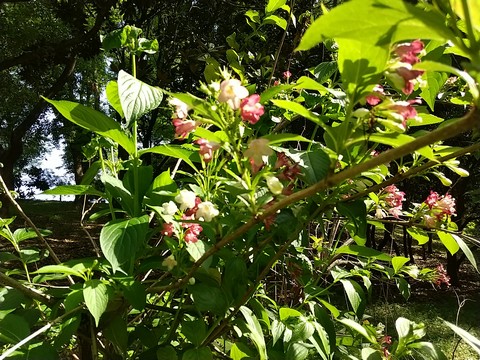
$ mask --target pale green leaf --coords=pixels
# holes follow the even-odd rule
[[[98,326],[101,316],[105,311],[107,307],[109,298],[109,290],[107,286],[101,280],[97,279],[93,279],[85,282],[83,288],[83,294],[85,301],[85,303],[89,311],[95,319],[96,326]]]
[[[453,234],[441,231],[438,231],[437,234],[441,241],[447,249],[452,255],[456,253],[459,249],[460,248],[458,243],[453,235]]]
[[[107,84],[106,89],[106,94],[108,101],[113,108],[117,111],[122,118],[124,118],[125,117],[121,104],[118,88],[118,83],[115,81],[111,81]]]

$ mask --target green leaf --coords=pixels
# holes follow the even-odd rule
[[[320,17],[308,28],[296,50],[307,50],[328,39],[350,39],[362,41],[375,45],[385,45],[404,40],[419,39],[433,39],[446,41],[454,36],[445,25],[445,19],[436,12],[428,12],[402,1],[380,0],[354,0],[340,5]]]
[[[410,288],[410,284],[403,278],[396,277],[395,279],[396,285],[404,299],[407,300],[409,299],[411,293]]]
[[[347,254],[364,257],[377,259],[378,260],[390,262],[392,257],[380,251],[370,248],[364,246],[354,245],[345,245],[340,247],[335,250],[334,254]]]
[[[305,341],[313,335],[315,331],[315,328],[313,324],[308,320],[304,317],[303,316],[299,319],[299,323],[294,326],[292,330],[292,335],[291,342],[298,342]]]
[[[172,346],[168,345],[169,346],[162,347],[158,349],[156,353],[157,359],[158,360],[178,360],[178,358],[177,354],[175,350]]]
[[[461,249],[464,253],[467,258],[476,270],[478,271],[476,260],[474,255],[468,246],[463,240],[461,237],[455,234],[451,234],[453,238],[454,238]]]
[[[245,16],[247,16],[252,22],[260,24],[260,16],[258,11],[254,10],[248,10],[245,12]]]
[[[346,319],[338,319],[339,322],[347,326],[354,331],[359,334],[365,337],[369,342],[373,344],[377,344],[377,341],[375,335],[370,333],[362,326],[353,320],[344,318]]]
[[[43,194],[52,195],[93,195],[103,197],[106,195],[97,190],[91,185],[61,185],[63,186],[58,186],[52,189],[47,190],[43,192]]]
[[[134,203],[132,194],[125,187],[122,181],[106,173],[102,173],[100,178],[102,182],[105,186],[106,192],[108,193],[120,203],[122,207],[129,215],[134,216],[135,214]]]
[[[146,236],[149,229],[149,219],[148,214],[144,216],[125,220],[114,220],[107,223],[102,229],[100,235],[100,244],[103,254],[110,263],[112,267],[113,272],[120,271],[127,274],[131,271],[130,267],[135,259],[138,251],[143,248],[146,241]]]
[[[330,89],[328,89],[316,80],[306,76],[303,76],[298,79],[296,83],[292,84],[294,89],[300,90],[301,89],[318,91],[320,94],[324,95],[328,93]]]
[[[228,302],[224,293],[220,288],[214,286],[210,286],[205,284],[196,284],[190,287],[190,292],[193,299],[194,304],[197,309],[202,312],[206,311],[210,311],[215,314],[223,316],[228,306]]]
[[[300,135],[287,133],[282,133],[278,134],[268,134],[262,137],[264,138],[268,140],[269,140],[269,145],[274,145],[292,141],[293,142],[310,142],[312,141]]]
[[[0,311],[8,310],[12,310],[22,306],[26,302],[26,298],[20,291],[13,288],[2,287],[0,290]]]
[[[109,81],[106,87],[106,95],[109,102],[112,107],[117,111],[119,115],[123,118],[125,117],[122,107],[120,99],[118,87],[118,83],[115,81]]]
[[[180,159],[184,161],[189,165],[196,171],[199,172],[195,166],[192,161],[198,154],[192,151],[176,145],[160,145],[148,149],[140,150],[138,155],[142,155],[148,153],[152,153],[159,154],[175,158]]]
[[[137,79],[121,69],[118,76],[118,91],[120,98],[121,106],[127,122],[127,126],[129,126],[144,114],[158,107],[163,99],[163,93],[161,89],[157,87],[153,87]]]
[[[382,360],[383,357],[382,356],[379,351],[376,350],[372,348],[363,348],[361,352],[362,360]]]
[[[435,124],[440,123],[444,121],[444,119],[428,113],[417,111],[418,116],[412,119],[409,119],[407,122],[408,127],[422,126]]]
[[[441,231],[437,231],[437,234],[441,241],[447,249],[452,255],[456,253],[459,249],[460,248],[458,243],[453,235],[453,234]]]
[[[301,343],[296,343],[294,342],[289,344],[285,358],[287,360],[303,360],[307,358],[309,348],[305,345]]]
[[[465,4],[468,10],[469,17],[473,27],[478,31],[480,31],[480,3],[475,0],[465,0]],[[467,15],[464,10],[464,2],[461,0],[450,0],[452,8],[455,12],[462,20],[467,21]]]
[[[361,319],[364,311],[366,303],[365,294],[361,286],[356,282],[352,280],[345,279],[340,280],[342,284],[348,299],[357,317]]]
[[[3,317],[0,321],[0,340],[6,343],[15,344],[27,337],[30,333],[30,329],[28,324],[26,320],[21,316],[15,314],[9,313]]]
[[[83,294],[86,305],[89,311],[95,319],[96,326],[98,326],[100,318],[107,308],[108,303],[109,299],[109,288],[101,280],[97,279],[93,279],[85,282],[83,288]]]
[[[252,360],[255,358],[253,352],[245,343],[241,342],[237,342],[232,345],[232,346],[230,350],[230,358],[233,360]]]
[[[442,351],[433,344],[429,342],[415,342],[408,344],[409,348],[415,349],[416,351],[417,352],[424,356],[425,359],[438,360],[446,360],[448,359]]]
[[[140,282],[136,280],[132,277],[124,277],[116,280],[119,282],[125,298],[132,306],[132,308],[140,311],[144,309],[146,302],[146,295],[145,286]]]
[[[282,334],[283,335],[286,328],[286,325],[276,319],[275,318],[272,322],[271,329],[273,346],[275,345],[278,340],[282,338]]]
[[[252,341],[255,345],[258,351],[260,360],[266,360],[268,359],[265,340],[263,334],[262,329],[258,320],[251,310],[244,306],[241,306],[240,310],[246,321],[247,327],[250,332],[247,335]]]
[[[263,19],[263,24],[272,24],[276,25],[284,30],[286,30],[287,26],[287,21],[283,18],[276,15],[269,15]]]
[[[378,83],[382,75],[389,57],[389,51],[388,47],[382,47],[376,46],[360,41],[348,39],[337,39],[339,45],[338,58],[338,64],[339,70],[342,76],[343,87],[351,100],[352,103],[356,103],[363,97],[372,91],[374,86]]]
[[[397,274],[401,269],[410,259],[406,257],[400,256],[394,256],[392,259],[392,265],[394,269],[394,273]]]
[[[55,335],[54,346],[56,349],[60,349],[64,345],[71,340],[75,333],[76,333],[79,326],[80,325],[81,315],[78,315],[62,321],[59,327],[60,329],[59,333]]]
[[[444,320],[444,323],[449,327],[457,334],[480,355],[480,340],[461,328],[449,322]]]
[[[337,70],[338,72],[338,66],[336,61],[331,61],[329,62],[323,62],[316,66],[313,71],[313,74],[316,78],[318,82],[322,84],[326,82]]]
[[[44,99],[54,106],[66,119],[79,126],[93,132],[110,139],[117,143],[126,150],[129,154],[133,154],[135,150],[135,146],[132,139],[122,130],[119,123],[105,115],[91,108],[69,101],[56,101],[45,98]]]
[[[411,136],[403,134],[397,133],[391,133],[387,134],[383,133],[382,134],[378,133],[370,134],[369,139],[372,142],[376,142],[394,147],[399,147],[415,140],[415,138]],[[429,159],[435,161],[435,157],[432,149],[428,146],[416,150],[419,154]]]
[[[350,221],[346,223],[346,226],[357,245],[365,245],[366,241],[367,223],[367,212],[365,203],[361,200],[356,200],[343,203],[343,202],[338,203],[336,206],[339,213],[347,217]]]
[[[192,321],[186,321],[182,322],[182,332],[189,341],[197,347],[201,345],[207,334],[207,330],[204,320],[199,318]]]
[[[305,181],[310,185],[318,182],[322,180],[327,176],[330,166],[330,158],[327,153],[322,150],[319,146],[315,146],[311,148],[312,149],[301,153],[300,158],[299,164],[302,168]]]
[[[122,318],[121,314],[117,314],[113,319],[112,318],[103,332],[105,336],[117,349],[118,353],[124,354],[127,352],[128,342],[127,322]]]
[[[303,315],[302,314],[302,313],[297,310],[290,308],[283,307],[279,309],[279,315],[280,321],[285,322],[289,320],[291,318],[298,318]]]
[[[286,0],[269,0],[265,8],[265,12],[267,13],[271,13],[282,7],[282,6],[286,4]]]
[[[108,51],[112,49],[118,49],[122,47],[126,44],[127,40],[127,29],[125,28],[121,28],[123,29],[118,29],[111,32],[104,36],[102,40],[102,46],[105,51]]]
[[[182,358],[182,360],[213,360],[213,356],[211,350],[207,347],[202,347],[200,348],[187,350],[184,354]]]
[[[37,274],[60,274],[65,275],[65,277],[69,275],[76,276],[81,278],[85,277],[83,273],[68,266],[64,265],[46,265],[36,271],[32,273]]]
[[[15,230],[13,234],[13,238],[14,240],[17,244],[25,240],[26,240],[39,237],[38,236],[37,234],[33,229],[29,228],[22,228]],[[52,231],[48,230],[39,230],[40,234],[43,236],[48,236],[52,234]]]
[[[425,230],[415,227],[407,227],[407,231],[410,236],[414,239],[418,241],[419,245],[423,245],[429,241],[429,237],[427,232]]]

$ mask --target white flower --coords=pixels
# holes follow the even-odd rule
[[[173,201],[168,201],[170,202],[163,203],[162,206],[163,210],[163,214],[168,215],[173,215],[178,211],[178,207],[177,206]]]
[[[221,102],[226,102],[234,110],[239,108],[242,99],[248,97],[249,93],[247,89],[241,85],[240,80],[236,79],[231,79],[225,80],[220,84],[220,93],[218,99]]]
[[[270,191],[275,195],[279,195],[282,193],[283,189],[283,185],[280,180],[276,177],[275,176],[271,176],[266,179],[266,181],[267,185]]]
[[[162,265],[162,266],[167,267],[167,268],[170,272],[177,264],[177,263],[173,255],[171,255],[169,256],[163,260]]]
[[[204,201],[206,202],[203,202],[198,205],[198,209],[194,217],[198,220],[203,219],[203,221],[209,222],[215,217],[219,215],[219,212],[215,205],[208,201]]]
[[[190,209],[195,207],[195,204],[196,196],[194,192],[187,190],[183,189],[185,190],[181,190],[179,194],[175,197],[175,201],[180,205],[180,210],[183,211],[190,208]]]
[[[189,107],[187,104],[176,98],[172,98],[168,101],[170,105],[175,106],[175,116],[180,119],[185,119],[188,115]]]

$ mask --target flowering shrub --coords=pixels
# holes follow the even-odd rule
[[[66,278],[70,283],[59,296],[46,285],[34,298],[49,315],[69,322],[55,330],[66,339],[87,323],[91,331],[90,343],[100,346],[106,357],[152,358],[213,359],[215,353],[235,359],[250,358],[329,359],[348,354],[348,358],[405,358],[419,351],[431,358],[442,359],[442,354],[431,344],[423,341],[424,327],[401,317],[396,323],[398,339],[394,339],[363,319],[372,272],[387,281],[393,281],[406,299],[410,294],[408,278],[422,279],[427,272],[407,263],[409,258],[391,256],[365,247],[367,223],[386,217],[408,218],[409,232],[420,243],[426,243],[426,231],[437,230],[441,241],[452,254],[461,248],[470,259],[474,258],[449,219],[455,212],[452,196],[433,193],[411,213],[404,209],[405,193],[392,184],[421,172],[424,176],[447,160],[466,154],[437,143],[473,128],[479,117],[475,109],[463,118],[429,132],[405,133],[412,127],[443,122],[419,107],[422,98],[429,105],[438,94],[421,92],[425,75],[449,71],[459,75],[470,87],[471,104],[477,106],[479,90],[469,74],[444,64],[424,60],[430,54],[426,41],[435,49],[448,41],[472,59],[478,55],[470,43],[451,34],[464,34],[446,14],[423,10],[408,3],[372,0],[347,2],[316,20],[303,36],[297,50],[304,51],[331,37],[338,42],[338,67],[342,83],[330,82],[326,86],[305,75],[292,82],[291,73],[283,73],[287,83],[262,90],[244,82],[240,67],[233,68],[240,79],[225,69],[212,81],[199,87],[202,96],[167,91],[148,85],[123,70],[107,88],[107,99],[123,120],[122,124],[98,111],[67,101],[48,100],[66,119],[114,143],[108,152],[99,148],[98,172],[101,189],[90,183],[53,189],[50,194],[96,195],[110,205],[95,216],[106,218],[99,239],[102,255],[99,259],[75,259],[71,262],[43,267],[36,271],[38,284]],[[161,104],[165,94],[173,112],[172,126],[181,145],[174,142],[141,149],[137,142],[137,120]],[[138,37],[141,32],[123,30],[109,36],[131,54],[133,67],[138,53],[154,51],[145,47],[149,42]],[[268,279],[275,264],[285,269],[293,284],[281,297]],[[269,1],[265,9],[265,22],[287,29],[275,11],[291,11],[284,1]],[[141,160],[147,154],[175,159],[175,169],[155,169]],[[329,303],[327,293],[337,285],[345,291],[349,307],[341,310]],[[312,123],[315,129],[311,136],[286,131],[284,127],[301,118]],[[393,19],[387,30],[383,21],[374,31],[363,22],[351,22],[351,13],[371,20]],[[344,243],[328,225],[341,218],[350,239]],[[343,269],[336,261],[344,255],[357,257],[360,264]],[[30,281],[14,282],[16,289],[31,296]],[[250,23],[258,24],[259,14],[247,13]],[[20,313],[27,301],[6,310]],[[33,336],[38,337],[52,326],[50,322]],[[119,148],[128,154],[129,160],[120,160]],[[17,350],[10,338],[8,355]],[[379,145],[391,148],[376,154]],[[320,236],[312,236],[310,229],[317,228]],[[29,332],[30,326],[26,321],[21,326]],[[319,252],[312,259],[311,248]],[[337,340],[337,332],[345,341]]]

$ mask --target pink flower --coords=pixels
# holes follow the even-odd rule
[[[175,116],[180,119],[185,119],[188,115],[189,107],[187,104],[176,98],[173,98],[169,100],[169,104],[173,106],[175,106]]]
[[[283,71],[283,75],[282,73],[284,79],[289,79],[292,75],[292,73],[288,70],[284,72]]]
[[[424,71],[422,70],[412,70],[411,67],[401,66],[396,69],[396,74],[402,78],[403,82],[403,86],[398,87],[402,87],[402,91],[405,95],[409,95],[413,92],[415,81],[413,80],[416,80],[423,75]]]
[[[397,218],[399,218],[402,214],[402,203],[405,199],[405,193],[401,191],[394,185],[390,185],[383,189],[383,192],[386,192],[385,203],[390,207],[388,210],[389,214]]]
[[[370,95],[366,96],[366,101],[369,105],[374,106],[379,104],[382,100],[381,98],[386,95],[385,94],[383,87],[380,85],[375,85],[375,86],[372,93]]]
[[[209,142],[208,140],[201,138],[203,139],[197,139],[196,144],[200,145],[199,153],[202,157],[206,164],[212,160],[213,156],[213,151],[219,149],[220,145],[219,144],[214,142]]]
[[[273,150],[269,146],[269,139],[260,138],[259,139],[255,139],[250,142],[248,148],[244,153],[244,156],[248,158],[253,166],[260,167],[263,165],[263,156],[269,156],[273,154]]]
[[[423,51],[424,47],[423,41],[418,40],[408,43],[398,44],[394,50],[395,54],[400,57],[400,61],[414,65],[420,61],[417,55]]]
[[[171,223],[163,223],[161,233],[165,236],[172,237],[172,236],[174,233],[175,229],[173,224]]]
[[[186,210],[182,219],[188,220],[192,220],[198,209],[199,204],[203,203],[202,202],[201,198],[197,196],[196,195],[194,202],[194,206],[193,206]]]
[[[173,124],[175,127],[175,135],[180,138],[183,139],[187,137],[189,133],[196,129],[198,125],[194,120],[185,120],[178,118],[172,120]]]
[[[245,98],[249,95],[248,90],[242,86],[240,80],[234,79],[230,79],[228,80],[224,80],[220,85],[220,93],[218,99],[221,102],[226,102],[231,108],[235,110],[239,108],[241,100]]]
[[[430,193],[425,202],[431,210],[434,207],[437,202],[439,198],[438,192],[430,191]]]
[[[184,239],[186,243],[195,243],[198,241],[198,237],[202,231],[203,230],[202,226],[196,223],[188,223],[188,227],[184,235]]]
[[[260,99],[260,95],[254,94],[242,100],[240,106],[241,112],[241,116],[244,121],[248,121],[250,124],[254,124],[258,122],[260,118],[264,113],[264,106],[259,103]]]
[[[437,218],[434,216],[428,215],[424,215],[423,217],[423,221],[426,227],[431,228],[431,229],[436,228],[437,224]]]
[[[442,264],[439,264],[436,269],[436,279],[434,280],[437,286],[439,286],[443,283],[444,284],[448,287],[450,286],[450,278],[447,274],[447,273]]]
[[[436,207],[443,212],[441,213],[443,214],[450,215],[454,215],[456,214],[455,203],[455,199],[449,194],[447,194],[441,198],[437,201]]]

